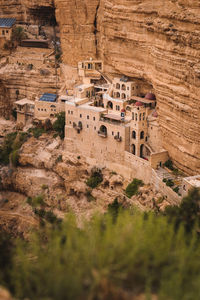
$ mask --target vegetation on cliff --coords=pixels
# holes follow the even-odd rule
[[[6,254],[7,266],[0,260],[2,272],[0,278],[1,284],[6,283],[8,287],[18,299],[96,299],[132,299],[136,295],[145,294],[148,300],[153,295],[157,295],[159,299],[197,299],[200,292],[200,264],[199,255],[200,251],[199,230],[200,219],[199,210],[200,194],[199,190],[194,190],[183,201],[182,205],[173,209],[173,215],[167,210],[164,215],[158,215],[151,213],[140,213],[134,209],[130,210],[122,210],[116,201],[106,215],[97,215],[90,221],[86,221],[83,226],[79,228],[73,215],[68,215],[64,221],[53,226],[43,225],[39,233],[34,233],[28,242],[18,241],[14,252],[10,251],[11,244],[9,240],[5,245],[0,240],[0,251],[5,254],[5,249],[10,249]],[[180,217],[184,211],[184,217]]]

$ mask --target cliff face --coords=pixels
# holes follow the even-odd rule
[[[98,12],[99,0],[55,0],[56,12],[56,19],[60,26],[61,40],[62,42],[63,58],[65,62],[71,65],[76,65],[79,60],[96,56],[96,29]]]
[[[35,22],[36,20],[35,15],[33,10],[39,11],[38,10],[39,8],[40,12],[40,13],[46,9],[48,12],[48,8],[52,8],[54,7],[53,0],[9,0],[9,5],[7,0],[0,0],[0,15],[3,17],[14,17],[18,20],[16,21],[25,22],[31,22],[31,21]]]
[[[198,0],[181,0],[177,1],[171,0],[162,1],[138,0],[118,0],[82,1],[56,0],[57,18],[61,27],[61,38],[64,55],[64,59],[67,64],[75,64],[83,58],[95,57],[97,55],[104,60],[106,71],[114,74],[124,74],[138,79],[152,87],[157,97],[158,102],[159,120],[162,130],[164,145],[177,166],[189,174],[200,172],[200,104],[199,100],[200,86],[199,58],[200,54],[200,5]]]

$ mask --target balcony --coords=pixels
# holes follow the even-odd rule
[[[115,138],[114,139],[119,142],[122,142],[122,137],[117,135],[113,137]]]
[[[103,138],[107,138],[107,132],[104,132],[99,130],[98,133],[99,136]]]
[[[82,129],[82,124],[77,125],[74,121],[73,126],[73,127],[77,132],[79,134],[83,128]]]

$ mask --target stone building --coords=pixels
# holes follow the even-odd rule
[[[2,38],[6,40],[11,40],[12,32],[12,30],[16,22],[16,19],[14,18],[0,18],[0,38]]]
[[[35,106],[34,119],[40,121],[45,121],[46,119],[50,119],[55,118],[56,114],[62,112],[60,111],[65,111],[65,99],[63,99],[59,98],[56,94],[46,93],[45,93],[38,99],[36,99],[35,104]]]
[[[23,124],[24,126],[31,123],[33,119],[34,113],[35,102],[25,98],[20,100],[19,100],[15,102],[16,109],[17,115],[17,124]]]
[[[79,63],[78,68],[85,72],[79,74],[85,83],[84,73],[87,77],[88,83],[75,87],[74,96],[66,98],[65,108],[66,114],[65,139],[66,150],[86,157],[88,161],[106,166],[121,173],[127,173],[128,169],[131,175],[130,159],[136,168],[144,164],[149,166],[149,170],[152,168],[156,169],[164,164],[168,158],[168,153],[162,147],[162,143],[160,129],[157,120],[158,114],[156,110],[156,96],[152,93],[148,93],[144,98],[138,97],[140,89],[137,83],[124,76],[121,78],[115,78],[111,83],[102,81],[107,77],[101,71],[99,79],[95,79],[92,72],[92,79],[85,71],[85,61],[83,64]],[[91,61],[86,63],[86,72],[88,69],[88,64],[91,63],[89,70],[94,70],[95,62]],[[145,173],[145,168],[141,168],[141,173]]]
[[[193,188],[199,188],[200,190],[200,175],[196,175],[196,176],[187,177],[183,179],[182,188],[182,196],[187,196],[188,192]]]

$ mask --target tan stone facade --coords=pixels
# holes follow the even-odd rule
[[[34,114],[34,110],[35,102],[27,99],[26,98],[15,102],[16,109],[17,115],[17,124],[21,124],[26,125],[32,122]]]
[[[51,119],[55,118],[56,114],[61,113],[59,112],[65,111],[65,99],[58,98],[55,102],[45,101],[39,100],[41,99],[36,99],[35,104],[34,119],[37,120],[44,121],[47,119]]]
[[[146,165],[156,169],[164,164],[168,158],[168,154],[162,146],[161,136],[157,119],[158,115],[156,111],[156,99],[154,94],[148,93],[145,98],[138,97],[140,88],[136,82],[130,80],[126,77],[119,78],[115,78],[111,84],[101,82],[107,77],[101,72],[101,77],[95,81],[92,73],[92,77],[87,73],[89,64],[89,72],[95,69],[95,61],[91,60],[87,62],[79,63],[77,70],[85,83],[85,75],[90,83],[75,87],[74,96],[67,98],[65,105],[66,116],[65,139],[66,150],[86,157],[92,162],[117,169],[121,169],[121,173],[132,174],[131,170],[127,171],[129,168],[133,168],[134,162],[137,169],[137,160],[144,162],[144,166],[139,177],[147,182],[150,180],[150,175],[145,177],[145,169]],[[131,158],[131,164],[126,162],[127,158],[127,152]]]

